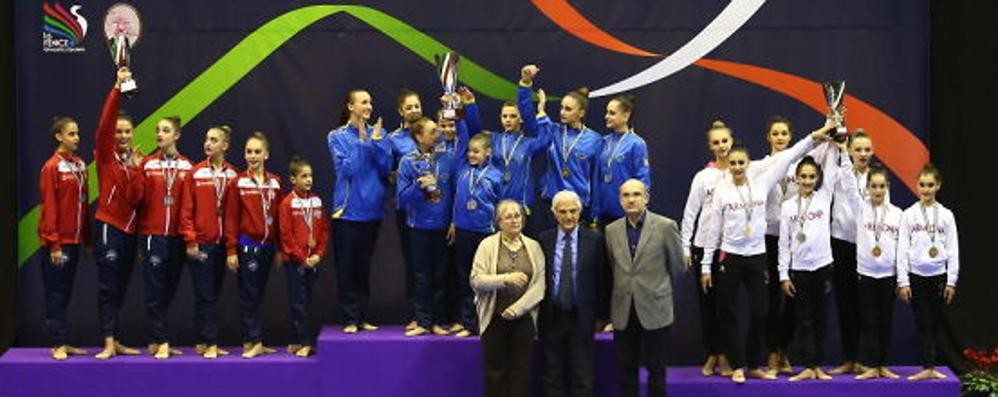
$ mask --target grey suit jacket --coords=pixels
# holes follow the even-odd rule
[[[682,263],[681,239],[676,222],[666,217],[647,211],[645,217],[635,255],[631,258],[627,237],[627,218],[621,218],[609,224],[605,230],[607,249],[613,271],[613,289],[610,310],[614,329],[623,330],[627,328],[632,302],[642,327],[647,330],[657,329],[670,325],[673,321],[672,277],[680,274]]]

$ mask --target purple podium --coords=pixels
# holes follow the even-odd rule
[[[185,348],[186,354],[162,362],[149,356],[117,357],[108,361],[99,361],[90,357],[74,357],[62,362],[52,361],[46,348],[14,348],[0,358],[0,397],[48,396],[97,397],[132,395],[147,397],[206,396],[290,396],[299,397],[322,396],[482,396],[482,358],[478,339],[431,336],[413,338],[403,337],[401,327],[386,327],[379,331],[345,335],[336,327],[327,327],[319,334],[318,355],[307,359],[296,358],[282,352],[249,360],[240,359],[238,347],[229,350],[234,354],[207,361]],[[950,378],[937,381],[875,380],[857,381],[843,375],[827,382],[816,381],[789,383],[784,376],[775,381],[749,380],[745,385],[735,385],[728,378],[702,376],[696,367],[670,367],[667,374],[668,396],[798,397],[811,395],[832,396],[884,397],[891,395],[909,397],[960,396],[959,380],[947,369],[941,368]],[[616,378],[611,335],[599,334],[596,343],[596,396],[615,396]],[[535,353],[534,372],[534,395],[540,395],[540,357]],[[913,367],[893,367],[903,377],[918,371]]]

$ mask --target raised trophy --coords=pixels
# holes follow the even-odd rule
[[[458,83],[458,64],[460,57],[456,52],[448,52],[442,55],[436,55],[435,58],[439,76],[443,89],[445,95],[450,99],[444,103],[442,111],[442,118],[449,120],[454,120],[458,118],[459,103],[455,95]]]
[[[131,63],[131,50],[139,40],[141,32],[141,22],[137,10],[131,5],[124,3],[116,3],[109,8],[104,19],[104,29],[112,59],[117,68],[130,67]],[[121,83],[120,92],[127,95],[134,95],[138,90],[137,83],[130,78]]]
[[[845,109],[843,101],[846,83],[845,81],[829,81],[822,84],[824,94],[826,102],[829,108],[829,115],[836,124],[835,135],[836,140],[843,140],[847,135],[847,129],[844,123],[844,115]]]

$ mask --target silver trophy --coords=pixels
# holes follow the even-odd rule
[[[112,59],[117,68],[131,67],[131,51],[139,39],[141,32],[141,22],[137,11],[133,6],[123,3],[116,3],[109,8],[104,19],[104,29]],[[137,82],[130,78],[121,83],[120,89],[123,94],[132,95],[138,92]]]
[[[460,57],[456,52],[448,52],[442,55],[436,55],[435,58],[439,76],[443,89],[445,95],[450,99],[444,103],[444,106],[441,112],[443,118],[449,120],[454,120],[458,118],[459,103],[453,95],[456,92],[458,83],[458,64]]]
[[[829,81],[822,84],[824,94],[826,102],[829,108],[829,116],[835,123],[836,127],[835,134],[837,139],[844,139],[847,134],[847,129],[844,123],[844,118],[845,108],[843,103],[846,81]]]

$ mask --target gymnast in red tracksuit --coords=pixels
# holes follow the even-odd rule
[[[275,244],[278,240],[278,207],[283,197],[279,176],[266,172],[264,164],[269,155],[269,146],[266,136],[261,132],[254,132],[246,141],[244,154],[248,169],[238,174],[235,180],[229,182],[226,193],[224,209],[224,231],[227,257],[226,262],[228,269],[237,271],[239,289],[241,322],[243,327],[244,358],[252,358],[270,351],[262,345],[263,333],[259,310],[275,254]]]
[[[324,215],[322,199],[311,191],[313,182],[312,166],[306,161],[296,156],[291,159],[289,167],[289,179],[293,189],[281,202],[279,209],[280,241],[280,251],[285,261],[284,266],[286,272],[291,324],[295,332],[295,343],[290,346],[288,351],[300,357],[307,357],[311,354],[316,336],[313,325],[309,321],[308,308],[310,304],[312,291],[316,278],[318,264],[326,254],[328,233],[327,219]]]
[[[187,261],[195,291],[195,321],[198,327],[200,340],[195,350],[205,358],[212,359],[225,352],[217,348],[217,314],[215,308],[225,271],[225,247],[223,241],[223,210],[224,196],[228,182],[236,178],[237,173],[234,167],[224,159],[230,144],[231,128],[225,125],[208,128],[203,146],[207,159],[192,167],[191,176],[183,186],[180,226],[180,233],[186,244]]]
[[[179,234],[180,214],[183,186],[191,175],[192,163],[178,152],[177,143],[181,135],[181,122],[179,117],[171,116],[158,121],[156,129],[157,150],[143,160],[130,187],[131,198],[138,208],[139,244],[143,259],[142,265],[145,295],[145,306],[151,325],[151,341],[150,352],[158,359],[165,359],[180,352],[170,349],[167,317],[168,309],[177,289],[184,259],[184,244]]]
[[[132,75],[125,67],[119,69],[115,85],[108,94],[103,106],[96,134],[96,147],[94,155],[99,184],[96,217],[96,260],[98,279],[98,307],[100,330],[104,340],[104,348],[95,357],[104,361],[119,354],[138,355],[139,350],[121,345],[118,325],[119,315],[134,265],[135,255],[136,206],[128,197],[129,186],[143,159],[141,153],[132,147],[133,131],[133,121],[128,115],[119,112],[120,104],[120,83]]]
[[[45,293],[45,323],[54,340],[53,359],[64,360],[71,354],[87,354],[83,351],[66,345],[66,312],[72,290],[75,273],[81,252],[80,245],[86,243],[89,230],[88,211],[88,193],[86,163],[75,155],[80,140],[78,125],[71,117],[54,117],[51,130],[58,145],[55,152],[44,164],[40,172],[39,186],[41,201],[41,215],[38,225],[38,233],[42,247],[41,271]]]

